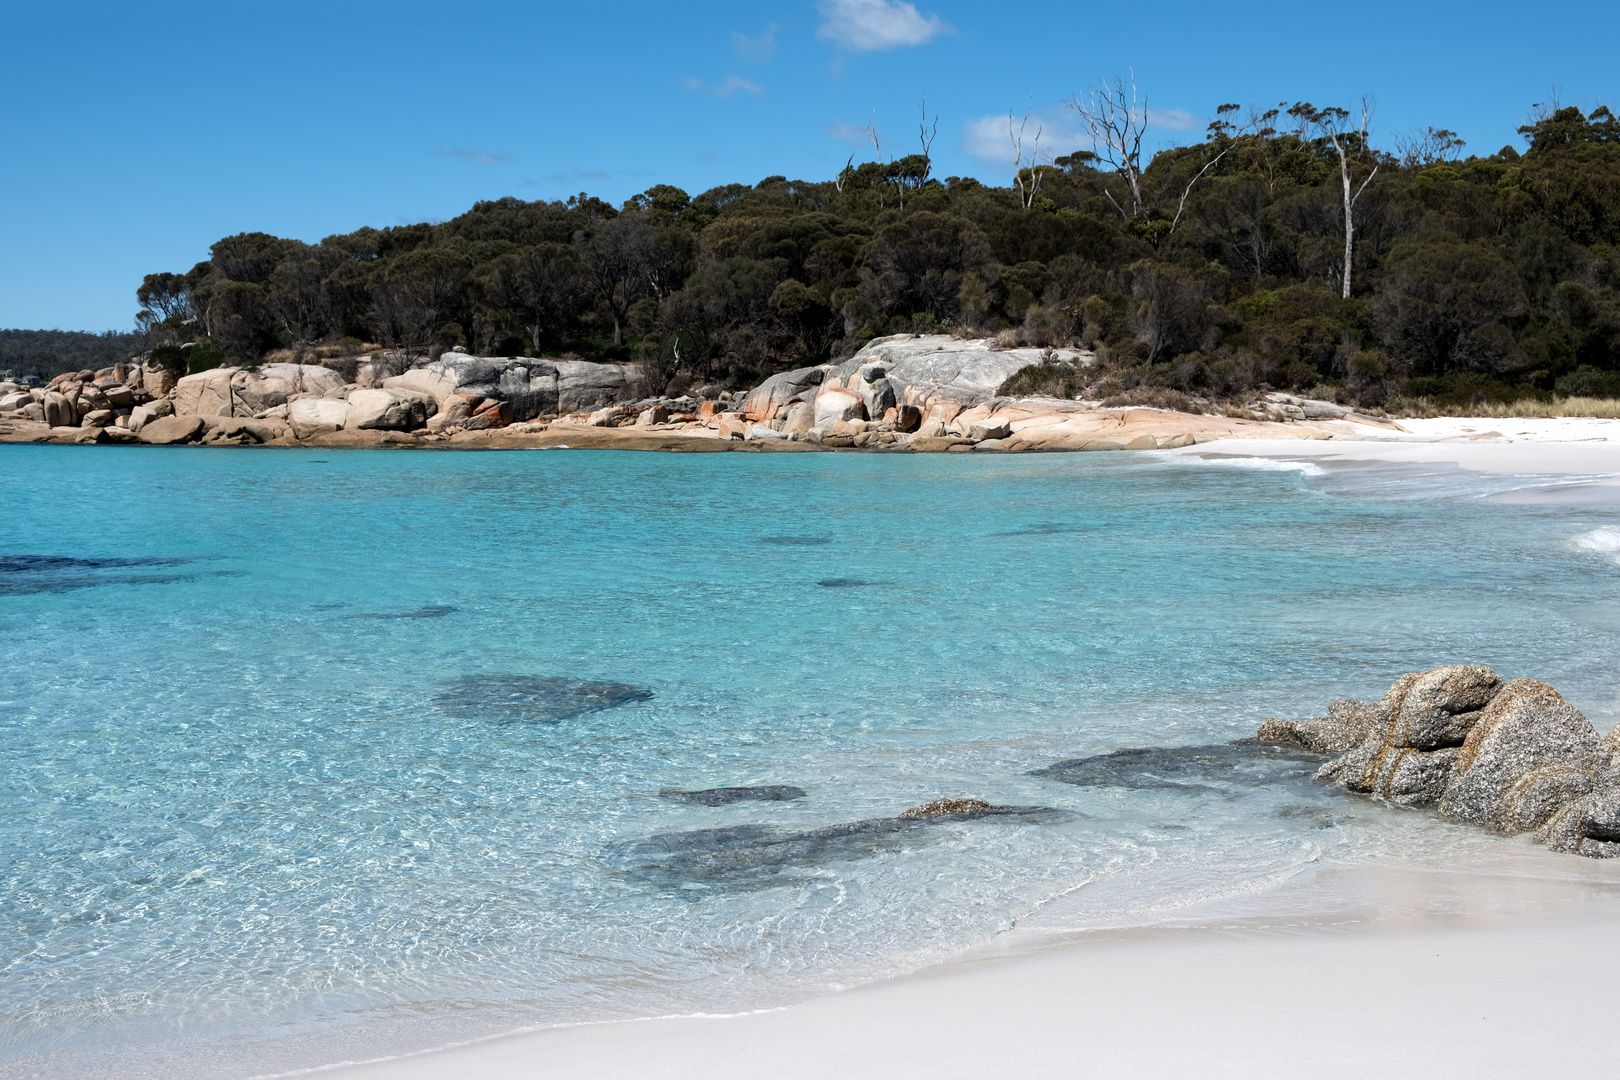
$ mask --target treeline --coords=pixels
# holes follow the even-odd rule
[[[255,232],[224,238],[190,271],[149,275],[138,290],[143,328],[158,345],[205,339],[217,355],[254,360],[276,350],[380,343],[404,358],[459,344],[483,353],[641,360],[655,385],[748,384],[773,371],[845,355],[882,333],[952,331],[1026,343],[1096,347],[1103,363],[1084,379],[1055,369],[1049,387],[1037,376],[1028,389],[1150,397],[1160,391],[1230,399],[1267,387],[1330,394],[1368,406],[1403,396],[1459,401],[1557,394],[1620,395],[1620,122],[1606,110],[1545,109],[1522,129],[1526,148],[1464,158],[1454,134],[1436,128],[1380,151],[1347,111],[1301,104],[1262,111],[1222,105],[1203,142],[1140,159],[1142,113],[1122,94],[1083,114],[1098,135],[1098,150],[1020,168],[1007,188],[933,174],[927,153],[849,167],[824,183],[775,176],[692,195],[660,184],[616,207],[583,193],[562,203],[496,199],[444,223],[361,230],[309,244]]]
[[[0,329],[0,373],[19,379],[31,376],[43,381],[63,371],[88,369],[94,371],[117,363],[142,347],[146,337],[141,334],[112,332],[96,333],[53,330]]]

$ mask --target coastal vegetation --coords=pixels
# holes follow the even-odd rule
[[[95,370],[110,366],[141,350],[147,340],[142,334],[111,332],[97,333],[55,330],[0,329],[0,372],[18,379],[30,377],[43,381],[63,371],[84,369]]]
[[[190,270],[149,274],[138,288],[142,334],[155,345],[193,371],[225,362],[353,357],[376,342],[401,369],[455,345],[482,355],[576,358],[640,364],[652,389],[676,395],[697,386],[751,387],[770,373],[846,357],[880,334],[948,332],[1015,345],[1095,349],[1092,367],[1035,366],[1009,381],[1006,391],[1169,405],[1239,402],[1274,389],[1391,411],[1515,409],[1560,398],[1620,398],[1620,122],[1608,110],[1538,105],[1522,132],[1526,147],[1470,156],[1452,131],[1432,128],[1379,149],[1368,130],[1370,113],[1298,103],[1263,109],[1221,105],[1201,142],[1148,155],[1141,148],[1146,112],[1123,81],[1071,102],[1095,138],[1096,152],[1033,158],[1010,123],[1008,185],[935,175],[926,132],[918,154],[848,165],[828,181],[768,177],[695,194],[659,184],[616,207],[585,193],[561,202],[487,201],[444,223],[361,229],[312,244],[253,232],[223,238]]]

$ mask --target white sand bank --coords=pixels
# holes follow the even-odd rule
[[[1210,910],[1201,921],[1139,930],[1069,934],[1066,942],[1014,935],[973,959],[768,1012],[722,1017],[669,1018],[534,1031],[406,1058],[319,1070],[316,1075],[354,1080],[614,1078],[657,1080],[898,1080],[902,1078],[1191,1077],[1594,1077],[1615,1075],[1616,1056],[1605,1018],[1620,991],[1620,866],[1560,857],[1505,840],[1502,865],[1480,870],[1324,870],[1277,898],[1302,915],[1223,916]]]
[[[1399,421],[1405,431],[1383,430],[1364,425],[1346,425],[1329,440],[1224,439],[1166,452],[1190,457],[1233,456],[1305,461],[1372,461],[1425,464],[1450,463],[1479,472],[1524,475],[1577,475],[1602,483],[1602,474],[1613,474],[1620,482],[1620,420],[1577,418],[1505,420],[1474,418],[1438,418]]]

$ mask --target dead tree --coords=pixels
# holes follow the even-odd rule
[[[1352,185],[1352,154],[1361,159],[1367,154],[1369,126],[1373,105],[1371,98],[1362,98],[1359,125],[1352,128],[1348,123],[1351,115],[1346,109],[1330,107],[1314,113],[1309,119],[1334,149],[1339,161],[1342,186],[1344,238],[1342,297],[1348,299],[1351,295],[1355,205],[1379,170],[1377,162],[1358,188]]]
[[[926,111],[926,100],[922,99],[919,104],[920,117],[919,128],[919,137],[922,148],[922,155],[926,164],[923,179],[924,183],[931,172],[931,147],[937,136],[938,120],[938,114],[934,116],[931,125]]]
[[[1023,141],[1030,114],[1027,110],[1015,131],[1013,113],[1009,110],[1008,117],[1009,138],[1015,153],[1014,179],[1020,195],[1021,204],[1026,210],[1032,207],[1036,194],[1040,191],[1041,168],[1038,163],[1039,143],[1043,130],[1041,125],[1037,126],[1027,168],[1029,179],[1026,188]]]
[[[1083,97],[1075,94],[1066,103],[1078,113],[1093,143],[1096,157],[1126,179],[1130,205],[1128,210],[1104,185],[1104,193],[1125,220],[1145,214],[1141,185],[1141,143],[1146,131],[1147,111],[1146,100],[1139,97],[1133,76],[1128,80],[1117,76],[1111,86],[1105,79]]]

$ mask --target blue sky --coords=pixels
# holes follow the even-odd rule
[[[172,3],[0,0],[0,126],[7,158],[0,185],[0,326],[99,330],[132,326],[135,288],[145,272],[189,269],[221,235],[259,230],[312,241],[339,231],[453,217],[481,198],[560,198],[583,190],[617,202],[658,182],[692,191],[777,174],[818,180],[872,154],[862,132],[873,120],[887,156],[915,151],[919,99],[939,118],[935,171],[1006,184],[1012,157],[1004,133],[1006,112],[1031,110],[1058,152],[1078,144],[1061,102],[1101,77],[1132,72],[1155,114],[1154,147],[1196,138],[1217,104],[1309,100],[1323,106],[1376,96],[1375,141],[1427,124],[1455,129],[1480,153],[1511,143],[1532,102],[1616,105],[1620,3],[1579,0],[1544,8],[1496,2],[1226,3],[969,3],[958,0],[785,0],[697,5],[486,0],[462,3],[350,0]]]

